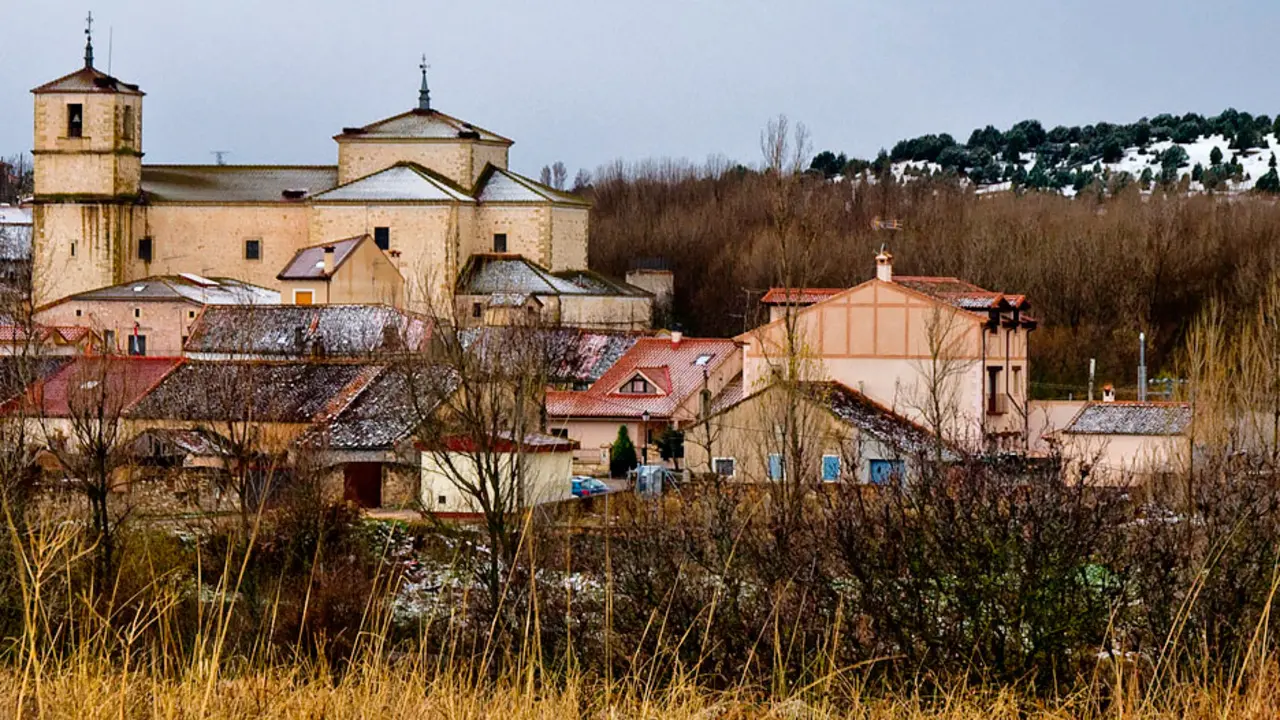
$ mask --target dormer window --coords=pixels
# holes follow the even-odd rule
[[[83,136],[83,105],[79,103],[69,103],[67,106],[67,138],[79,138]]]
[[[653,394],[653,387],[644,376],[637,374],[630,379],[627,383],[622,386],[620,392],[626,394]]]

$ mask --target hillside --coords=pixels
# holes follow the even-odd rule
[[[1128,124],[1101,123],[1083,126],[1058,126],[1046,131],[1038,120],[1023,120],[1004,132],[992,126],[974,130],[963,145],[946,133],[902,140],[870,162],[825,150],[814,158],[810,168],[831,178],[858,177],[873,181],[890,174],[899,181],[926,176],[954,177],[963,184],[974,184],[983,192],[1022,188],[1057,191],[1070,196],[1094,184],[1113,190],[1135,182],[1147,191],[1156,185],[1184,184],[1189,191],[1243,192],[1252,190],[1280,193],[1273,149],[1277,147],[1280,120],[1229,109],[1215,116],[1165,114]]]

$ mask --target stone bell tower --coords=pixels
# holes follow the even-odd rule
[[[34,97],[34,169],[35,179],[32,288],[34,306],[76,293],[122,281],[123,249],[131,243],[133,209],[140,195],[141,169],[142,92],[135,86],[120,81],[94,68],[91,14],[87,20],[84,66],[79,70],[32,90]]]

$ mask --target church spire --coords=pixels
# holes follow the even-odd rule
[[[90,10],[86,19],[86,30],[85,28],[86,42],[84,60],[86,68],[93,68],[92,23],[93,25],[93,18]]]
[[[424,111],[430,111],[430,96],[427,79],[427,70],[429,66],[426,62],[426,57],[424,53],[420,67],[422,75],[421,84],[419,92],[418,109]]]

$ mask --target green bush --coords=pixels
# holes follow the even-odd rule
[[[636,449],[630,437],[626,426],[621,424],[616,438],[610,449],[610,476],[615,477],[623,477],[628,472],[636,467],[638,463]]]

